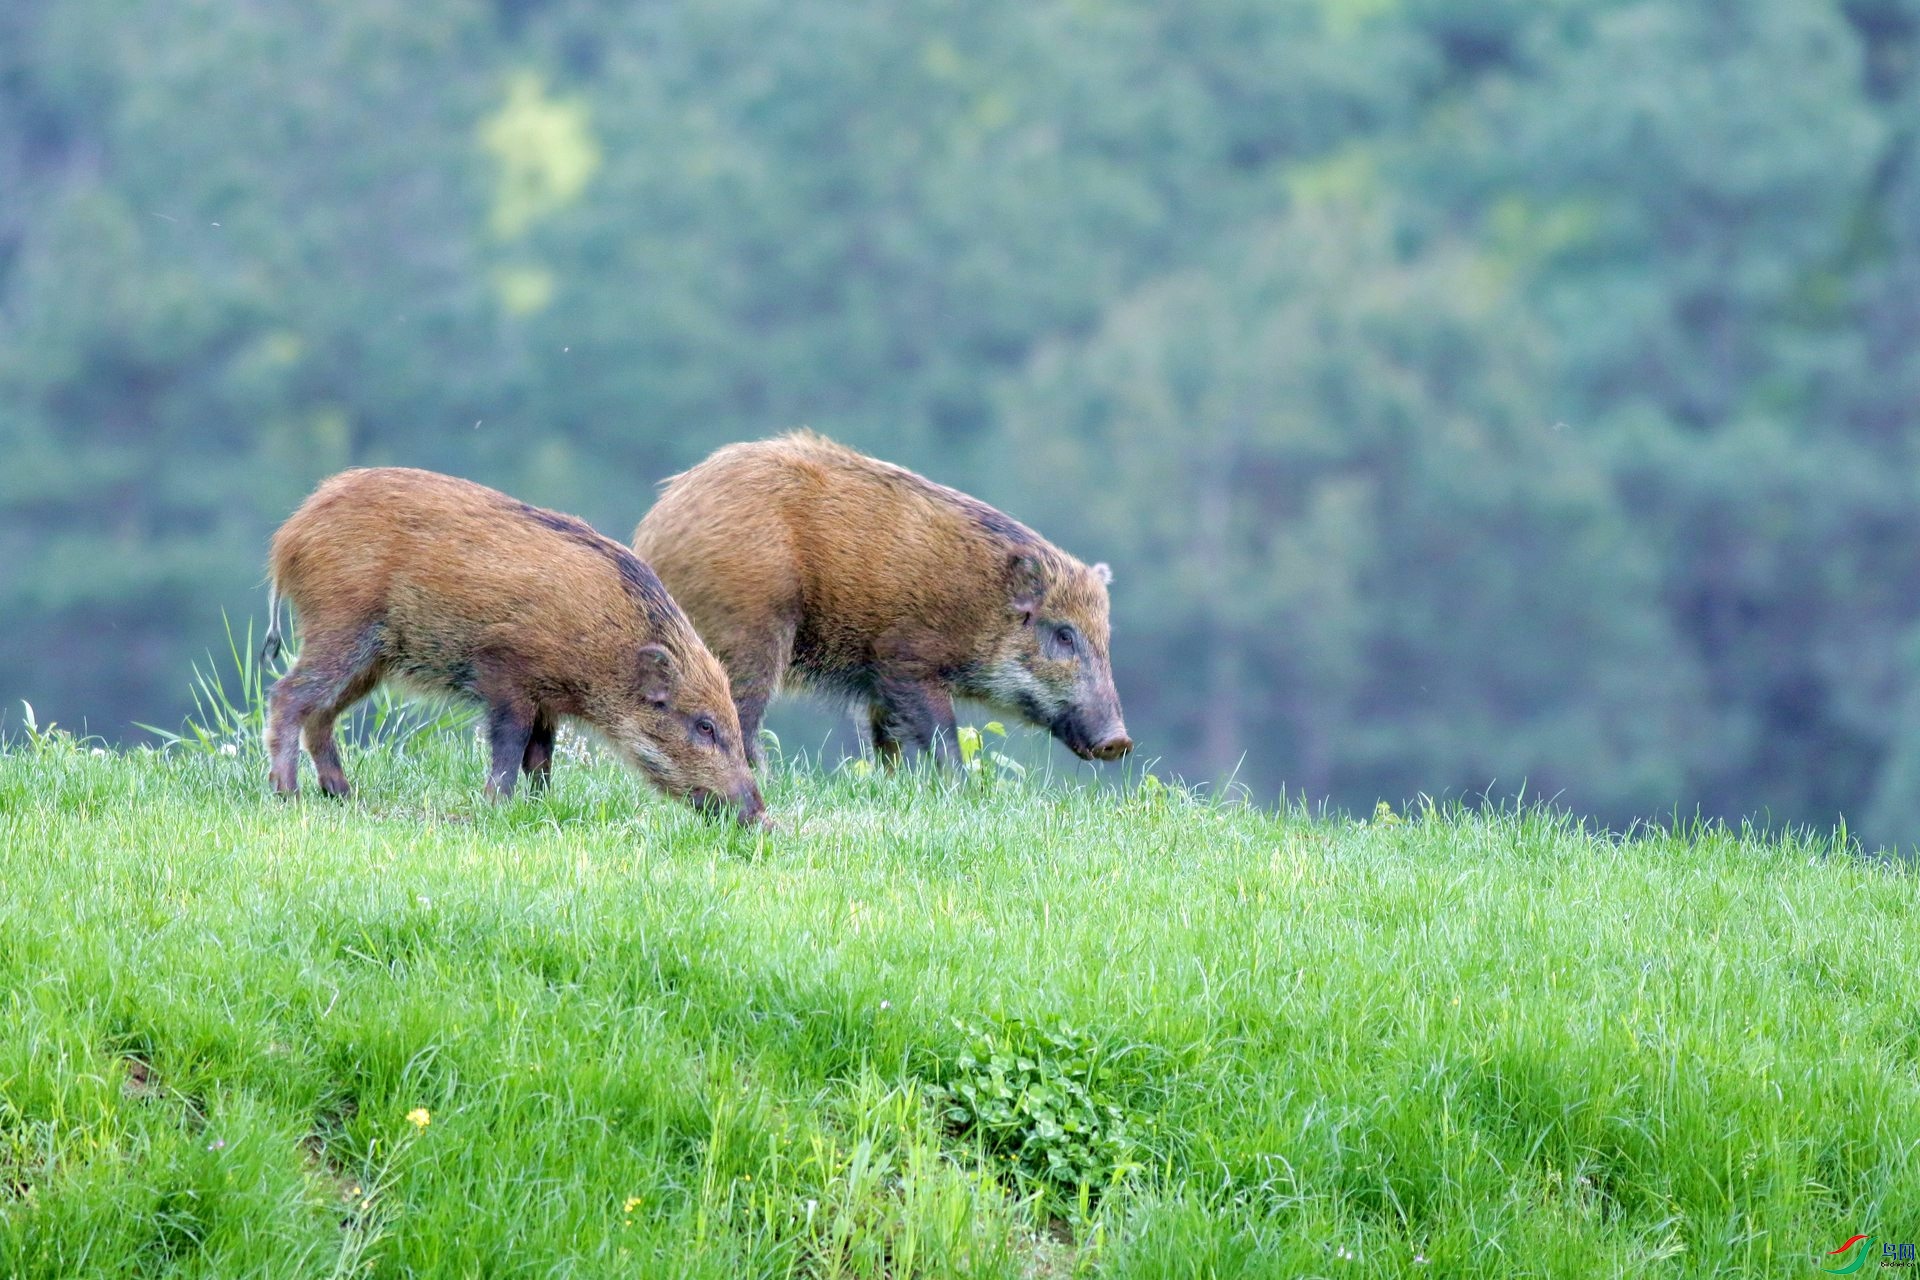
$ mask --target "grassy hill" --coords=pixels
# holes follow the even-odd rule
[[[0,1275],[9,1276],[1416,1276],[1804,1275],[1851,1234],[1920,1235],[1920,945],[1913,873],[1818,839],[1750,840],[1716,829],[1602,839],[1551,813],[1380,815],[1357,823],[1213,804],[1152,782],[1101,791],[1068,777],[967,781],[779,768],[766,788],[780,828],[758,837],[703,822],[604,761],[563,760],[552,796],[489,808],[469,735],[429,735],[352,752],[355,801],[278,803],[266,794],[258,751],[107,754],[60,736],[15,739],[0,758]]]

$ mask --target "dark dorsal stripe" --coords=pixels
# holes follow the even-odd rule
[[[1024,525],[985,503],[948,489],[971,519],[987,532],[1017,546],[1038,546],[1042,541],[1038,535]]]
[[[537,524],[561,534],[608,559],[618,573],[624,588],[656,631],[664,631],[678,619],[680,611],[656,574],[633,552],[601,534],[579,519],[516,501],[515,506],[519,514]]]
[[[930,480],[906,468],[882,463],[904,483],[937,500],[959,508],[977,527],[1015,547],[1036,547],[1044,544],[1044,540],[1031,529],[984,502],[957,490]]]
[[[802,447],[836,456],[839,464],[873,468],[897,484],[958,510],[983,531],[1015,548],[1052,548],[1035,531],[984,502],[899,465],[870,457],[821,435],[803,429],[782,437],[782,441],[798,442]]]

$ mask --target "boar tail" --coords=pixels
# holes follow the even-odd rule
[[[280,594],[277,581],[270,581],[268,598],[269,624],[263,642],[260,656],[263,664],[272,662],[280,656],[283,646],[281,623]]]

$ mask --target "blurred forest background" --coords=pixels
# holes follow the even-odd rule
[[[190,664],[225,646],[220,614],[259,619],[266,537],[321,476],[350,464],[410,463],[466,474],[627,537],[661,479],[721,443],[806,425],[978,493],[1087,559],[1115,564],[1116,669],[1136,739],[1169,770],[1352,804],[1520,787],[1614,823],[1679,807],[1828,826],[1841,812],[1871,840],[1912,845],[1920,815],[1920,0],[713,0],[671,5],[607,0],[15,0],[0,16],[0,696],[118,740],[184,713]]]

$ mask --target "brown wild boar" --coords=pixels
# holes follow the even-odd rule
[[[954,698],[972,698],[1046,728],[1082,759],[1114,760],[1131,750],[1109,664],[1109,572],[1104,564],[1089,567],[985,503],[806,431],[770,440],[724,447],[690,470],[665,482],[660,499],[636,530],[634,546],[656,570],[728,671],[751,759],[759,760],[755,738],[767,701],[787,681],[868,704],[875,750],[890,764],[904,749],[955,754]]]
[[[742,822],[758,821],[764,808],[748,764],[725,673],[651,570],[629,550],[572,517],[536,508],[475,483],[411,468],[348,470],[325,481],[276,533],[271,546],[269,657],[279,649],[279,598],[293,602],[301,643],[297,661],[270,691],[266,737],[272,787],[283,795],[297,792],[300,737],[313,758],[321,787],[329,796],[350,794],[333,733],[336,718],[386,679],[483,703],[492,757],[486,792],[497,799],[510,795],[522,768],[537,790],[550,778],[556,724],[568,717],[597,733],[660,790],[705,808],[731,807]]]

